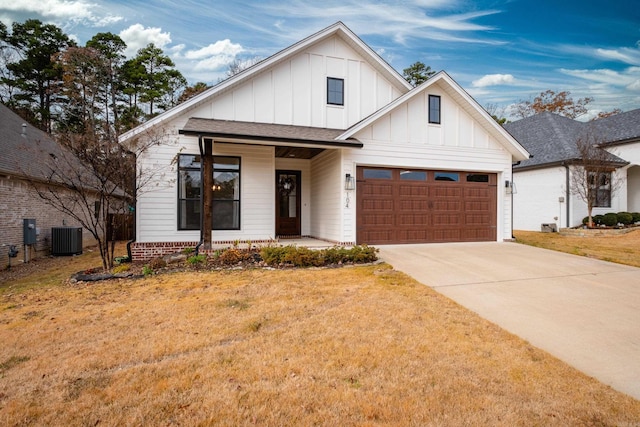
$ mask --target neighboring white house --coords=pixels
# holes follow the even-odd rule
[[[610,153],[611,173],[599,179],[596,203],[592,215],[623,211],[640,212],[640,109],[589,122],[581,122],[547,112],[539,114],[505,125],[506,129],[532,154],[532,158],[521,162],[513,167],[515,188],[514,201],[514,229],[540,231],[542,224],[555,224],[556,228],[579,226],[587,213],[586,203],[572,191],[572,174],[585,172],[575,166],[580,159],[576,144],[577,139],[588,137]]]
[[[442,71],[415,89],[340,21],[257,64],[121,136],[124,144],[152,135],[167,134],[165,141],[138,159],[139,171],[156,171],[156,180],[138,197],[136,225],[137,233],[132,252],[135,259],[143,259],[194,245],[240,241],[262,242],[281,237],[308,236],[340,244],[378,244],[469,241],[500,241],[511,238],[511,197],[504,185],[512,180],[512,163],[527,159],[530,154],[448,75]]]

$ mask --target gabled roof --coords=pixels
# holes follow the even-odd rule
[[[207,102],[211,97],[225,92],[254,77],[277,64],[301,52],[320,41],[336,35],[346,42],[353,49],[368,60],[369,64],[388,79],[402,94],[411,90],[411,86],[401,75],[356,35],[342,22],[338,22],[300,41],[243,71],[225,80],[213,87],[199,94],[179,105],[157,116],[143,124],[121,135],[120,142],[125,141],[132,138],[150,128],[195,108],[203,103]]]
[[[515,139],[507,132],[460,86],[444,71],[441,71],[411,91],[398,98],[358,123],[354,125],[337,138],[344,139],[351,138],[359,131],[372,124],[380,118],[388,114],[400,105],[404,104],[414,97],[431,87],[437,85],[444,91],[474,119],[510,153],[516,161],[529,158],[529,152]]]
[[[566,163],[581,159],[576,143],[579,138],[584,137],[585,132],[598,132],[597,139],[602,143],[615,135],[609,131],[607,124],[608,118],[586,123],[548,112],[544,112],[507,124],[503,127],[512,135],[531,153],[533,157],[520,163],[513,169],[526,169],[544,167]],[[623,165],[628,163],[613,154],[609,154],[609,159],[612,163]]]
[[[48,163],[54,158],[64,156],[62,149],[48,134],[29,124],[5,105],[0,104],[0,153],[0,173],[8,175],[27,177],[39,180],[46,179],[43,166]]]

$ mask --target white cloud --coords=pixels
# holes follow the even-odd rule
[[[640,79],[638,79],[626,86],[626,89],[633,91],[640,91]]]
[[[20,1],[4,1],[1,7],[3,11],[14,13],[24,13],[42,16],[45,20],[62,21],[61,26],[65,27],[72,23],[83,23],[95,27],[103,27],[115,23],[124,19],[123,17],[111,14],[107,12],[97,4],[88,2],[84,0],[22,0]]]
[[[138,50],[145,47],[152,42],[158,48],[162,49],[171,42],[171,37],[169,32],[163,33],[161,28],[151,27],[146,28],[141,24],[134,24],[119,33],[119,35],[127,45],[125,55],[129,57],[134,56]]]
[[[627,64],[634,65],[640,65],[640,49],[620,48],[618,49],[596,49],[596,56],[607,59],[612,60],[619,61]]]
[[[515,83],[514,75],[508,74],[490,74],[484,76],[479,79],[473,81],[472,84],[475,87],[482,87],[504,85],[510,85]]]
[[[559,70],[564,74],[594,82],[598,84],[604,84],[613,87],[626,87],[630,86],[633,88],[640,77],[640,67],[630,67],[621,71],[617,71],[609,69],[597,69],[593,70],[585,69],[574,70],[564,69]]]
[[[230,56],[234,57],[244,50],[241,45],[232,43],[229,39],[225,39],[216,42],[200,49],[196,50],[187,51],[185,55],[186,59],[194,59],[199,60],[212,57],[213,56]]]

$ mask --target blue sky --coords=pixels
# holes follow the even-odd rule
[[[332,1],[266,0],[262,1],[126,0],[0,0],[0,20],[8,25],[34,18],[57,25],[82,44],[98,32],[118,33],[127,43],[131,53],[152,41],[176,62],[178,68],[192,84],[197,81],[217,83],[233,59],[264,58],[338,21],[342,21],[399,72],[416,61],[421,61],[437,70],[445,70],[483,106],[492,104],[503,109],[520,100],[529,99],[545,90],[570,91],[573,98],[593,97],[590,115],[618,108],[624,111],[640,108],[640,9],[635,0],[584,1],[464,0],[350,0]]]

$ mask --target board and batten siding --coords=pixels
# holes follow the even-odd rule
[[[341,173],[341,155],[339,150],[327,150],[312,159],[311,164],[311,173],[312,177],[311,186],[311,236],[337,242],[344,242],[341,215],[342,215],[341,190],[344,177]]]
[[[212,99],[190,111],[188,116],[193,117],[317,127],[325,128],[346,129],[400,96],[400,91],[387,80],[338,36],[334,36],[316,43],[300,53],[277,64],[272,67],[223,93],[216,94]],[[327,77],[344,78],[345,101],[343,106],[328,105],[326,97]]]

